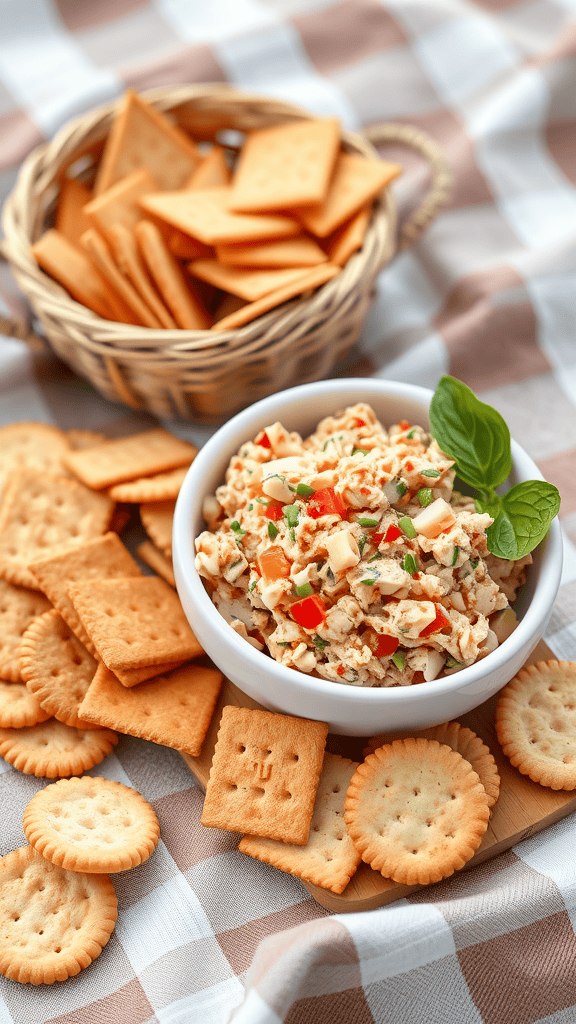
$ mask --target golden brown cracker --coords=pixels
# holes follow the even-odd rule
[[[95,446],[87,450],[67,453],[66,466],[87,486],[96,490],[101,490],[119,483],[163,472],[185,465],[189,465],[197,451],[195,447],[161,428],[154,428],[140,433],[111,440],[102,445]]]
[[[276,714],[267,711],[227,706],[223,709],[201,820],[206,826],[263,836],[303,846],[308,840],[314,804],[323,758],[328,727],[326,723]]]
[[[7,682],[0,679],[0,727],[10,729],[17,729],[38,724],[52,717],[42,709],[37,699],[28,689],[24,683],[18,682]]]
[[[105,443],[108,439],[106,435],[100,432],[87,429],[77,428],[73,428],[64,432],[71,448],[75,450],[79,450],[93,447],[99,444]]]
[[[102,235],[94,228],[90,228],[82,235],[81,242],[102,274],[121,297],[133,315],[131,323],[155,329],[161,326],[159,320],[133,286],[130,280],[120,271],[115,262],[108,244]]]
[[[345,800],[345,819],[349,833],[363,860],[385,877],[406,885],[422,885],[441,880],[463,866],[475,853],[487,828],[490,813],[485,791],[476,773],[462,756],[447,746],[431,740],[408,738],[380,746],[361,763],[352,779]]]
[[[24,470],[13,474],[6,488],[0,514],[0,576],[13,584],[33,589],[38,587],[38,581],[28,568],[29,564],[39,561],[58,551],[72,548],[83,542],[100,536],[107,531],[115,504],[107,496],[96,493],[75,480]],[[70,452],[70,456],[83,454]]]
[[[134,232],[123,224],[116,224],[109,227],[108,237],[117,267],[129,280],[145,304],[156,317],[163,328],[173,330],[177,328],[177,324],[154,286],[141,256]]]
[[[326,196],[340,146],[340,126],[336,117],[295,121],[275,126],[254,129],[247,133],[239,155],[234,174],[230,208],[237,211],[285,210],[290,208],[321,204]]]
[[[78,713],[78,709],[96,672],[98,663],[72,631],[55,608],[37,618],[23,634],[20,646],[20,671],[28,689],[39,701],[44,711],[70,727],[90,728]]]
[[[110,752],[119,740],[117,734],[107,729],[89,727],[85,728],[71,728],[53,717],[43,722],[26,728],[0,729],[0,756],[15,768],[23,773],[45,778],[58,778],[68,776],[78,776],[101,762]]]
[[[82,704],[81,714],[92,723],[173,748],[193,756],[199,756],[215,707],[222,683],[222,674],[217,670],[192,664],[187,664],[166,675],[160,675],[129,689],[122,685],[104,665],[100,665]]]
[[[141,197],[157,190],[158,186],[154,178],[147,169],[141,167],[119,181],[114,185],[91,200],[86,206],[84,211],[91,227],[107,238],[112,227],[119,224],[128,229],[132,229],[140,217],[140,201]]]
[[[182,484],[187,474],[189,466],[187,465],[163,473],[141,478],[116,485],[108,489],[108,495],[116,501],[139,504],[149,502],[155,502],[168,500],[175,501],[178,496]]]
[[[140,515],[143,527],[150,538],[166,557],[172,559],[172,534],[175,504],[173,500],[144,503],[140,504]]]
[[[211,325],[212,320],[193,285],[185,276],[181,266],[170,251],[159,228],[150,220],[142,219],[134,226],[135,237],[144,263],[160,294],[179,328],[193,330],[205,330]]]
[[[78,246],[83,232],[91,226],[83,208],[92,198],[91,190],[82,182],[76,179],[66,177],[61,181],[57,204],[54,228],[72,243]]]
[[[212,330],[217,331],[233,330],[251,322],[270,310],[275,308],[292,298],[314,290],[331,279],[340,272],[340,268],[330,263],[326,263],[314,268],[309,269],[291,283],[275,290],[260,299],[245,305],[214,323]]]
[[[80,581],[69,586],[68,593],[95,647],[99,657],[110,670],[117,674],[119,670],[130,670],[172,662],[188,660],[198,656],[202,650],[191,629],[176,593],[166,582],[158,577],[142,576],[138,578]]]
[[[239,844],[240,851],[300,878],[304,881],[339,894],[343,892],[361,861],[361,857],[348,834],[344,820],[344,800],[349,784],[358,764],[350,759],[326,752],[316,795],[308,842],[303,846],[297,846],[258,836],[244,835]]]
[[[99,166],[95,183],[95,192],[100,193],[136,170],[144,167],[155,176],[159,187],[166,190],[182,187],[200,160],[199,151],[190,137],[164,114],[151,105],[133,89],[127,89],[109,133]]]
[[[50,601],[36,590],[16,586],[0,579],[0,678],[12,682],[17,682],[22,680],[19,663],[19,648],[23,633],[36,618],[51,607]]]
[[[62,779],[45,787],[33,796],[24,812],[23,825],[26,837],[35,850],[52,863],[69,870],[96,874],[111,873],[127,870],[144,862],[157,846],[160,830],[158,820],[152,806],[135,790],[121,783],[99,777],[83,776],[79,778]]]
[[[63,462],[63,456],[70,450],[71,442],[67,435],[57,427],[45,423],[24,421],[19,423],[13,423],[0,427],[0,490],[13,472],[26,468],[42,473],[67,475]]]
[[[328,256],[313,238],[304,234],[292,238],[245,244],[224,243],[215,247],[216,256],[220,263],[241,266],[268,268],[285,268],[315,266],[328,261]],[[331,263],[340,262],[331,258]]]
[[[97,875],[68,871],[54,865],[28,845],[11,852],[0,858],[0,929],[2,936],[0,955],[0,973],[11,980],[25,984],[51,984],[76,975],[98,957],[113,931],[117,918],[117,899],[111,879],[105,874]]]
[[[216,187],[230,184],[232,177],[232,171],[226,159],[224,148],[219,145],[215,145],[200,161],[185,184],[185,188],[198,189]]]
[[[330,262],[343,266],[354,252],[361,248],[371,215],[371,204],[363,207],[349,220],[343,224],[325,239],[325,249]]]
[[[137,546],[136,553],[140,559],[156,573],[164,579],[174,588],[176,588],[176,584],[172,560],[165,555],[152,541],[146,541]]]
[[[398,164],[346,152],[340,152],[325,200],[319,206],[298,209],[298,216],[305,227],[317,237],[323,238],[328,236],[357,213],[361,208],[371,201],[403,171]]]
[[[230,292],[247,301],[252,302],[284,286],[289,286],[302,276],[302,267],[272,269],[237,267],[221,263],[216,259],[199,259],[187,265],[190,273],[204,281],[214,285],[224,291]]]
[[[519,771],[541,785],[556,790],[576,790],[576,662],[550,659],[524,668],[504,687],[499,696],[495,716],[497,736],[505,755]]]
[[[117,679],[126,687],[131,687],[153,678],[158,675],[164,675],[179,667],[185,659],[179,659],[178,661],[144,666],[140,668],[132,669],[123,669],[117,668],[115,674]]]

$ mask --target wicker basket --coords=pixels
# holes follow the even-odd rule
[[[361,249],[350,257],[342,271],[312,294],[295,298],[241,328],[224,332],[152,329],[106,321],[71,298],[65,290],[39,268],[31,254],[31,245],[52,222],[61,175],[73,164],[89,174],[99,156],[118,104],[113,102],[79,118],[60,131],[52,141],[36,149],[24,162],[16,185],[4,208],[4,251],[20,287],[43,326],[51,346],[59,357],[108,399],[168,419],[219,422],[251,402],[292,385],[325,377],[356,341],[373,297],[375,277],[400,247],[410,244],[432,219],[448,194],[451,176],[443,155],[429,137],[407,126],[382,126],[362,135],[342,131],[342,145],[350,151],[373,157],[377,155],[372,142],[399,142],[418,151],[432,166],[432,186],[396,240],[395,205],[389,188],[378,199]],[[225,129],[247,130],[311,116],[301,108],[272,99],[244,94],[232,87],[208,85],[162,88],[142,94],[148,101],[198,138],[215,141]],[[25,331],[12,321],[0,327],[24,337]]]

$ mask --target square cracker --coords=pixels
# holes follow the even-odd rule
[[[222,683],[222,675],[218,670],[187,663],[169,674],[157,676],[130,689],[125,688],[104,665],[100,665],[81,705],[81,717],[95,724],[183,751],[193,756],[199,756],[211,720]]]
[[[375,197],[402,172],[402,167],[397,164],[342,151],[338,158],[328,192],[324,201],[315,207],[301,208],[297,213],[306,228],[318,237],[323,238],[329,235]]]
[[[193,659],[203,652],[187,620],[177,595],[168,583],[158,577],[143,576],[121,579],[79,581],[69,586],[68,594],[101,660],[114,673]]]
[[[107,139],[95,182],[95,193],[100,193],[138,168],[147,168],[157,180],[160,188],[168,190],[182,187],[202,157],[191,138],[165,115],[153,107],[133,89],[127,89]]]
[[[131,230],[141,216],[139,204],[140,197],[149,193],[157,191],[158,185],[150,173],[144,168],[140,168],[118,182],[113,186],[90,201],[84,208],[84,213],[91,226],[107,237],[111,228],[119,224]]]
[[[263,836],[302,846],[307,842],[329,724],[259,710],[226,706],[223,710],[207,788],[201,821],[206,826]]]
[[[268,242],[238,243],[224,243],[216,246],[216,256],[220,263],[226,265],[270,268],[285,268],[315,266],[327,261],[328,257],[312,237],[302,234],[289,239],[273,240]]]
[[[106,496],[95,493],[76,480],[47,474],[39,475],[33,471],[23,470],[14,474],[7,485],[0,513],[0,576],[12,583],[38,590],[38,581],[28,568],[29,564],[45,558],[57,550],[69,549],[105,533],[108,529],[115,504]]]
[[[90,256],[78,245],[72,243],[65,236],[55,229],[48,229],[32,247],[32,254],[40,267],[66,289],[72,298],[104,319],[126,323],[132,323],[132,312],[96,266]]]
[[[152,311],[143,300],[128,278],[119,269],[115,262],[106,239],[95,228],[89,228],[81,237],[81,244],[87,251],[102,274],[122,298],[132,313],[131,323],[155,329],[161,326],[160,322]]]
[[[269,214],[243,214],[232,212],[229,208],[231,185],[212,188],[155,193],[142,197],[140,204],[145,211],[190,235],[209,246],[220,242],[251,241],[266,238],[290,237],[301,232],[301,225],[291,217]]]
[[[270,127],[255,129],[247,133],[234,175],[230,208],[237,211],[279,210],[321,203],[326,194],[340,145],[340,126],[336,118],[295,121]]]
[[[156,573],[164,579],[176,590],[176,583],[172,559],[167,557],[152,541],[144,541],[137,547],[136,552],[139,558]]]
[[[196,455],[197,449],[192,445],[182,440],[161,428],[154,428],[148,431],[111,440],[88,449],[70,452],[66,455],[65,464],[86,486],[98,490],[123,482],[158,473],[189,464]]]
[[[362,860],[348,834],[344,820],[344,802],[349,783],[359,764],[339,755],[326,752],[318,786],[308,842],[304,847],[282,843],[272,839],[249,835],[244,835],[239,845],[239,851],[294,875],[310,883],[341,894]]]
[[[212,319],[203,305],[199,296],[196,292],[193,283],[187,280],[179,262],[169,249],[160,229],[151,220],[143,219],[138,221],[134,229],[136,241],[144,264],[175,321],[178,328],[186,330],[205,330],[211,325]]]
[[[142,575],[138,565],[115,532],[109,532],[103,536],[47,558],[30,564],[28,568],[36,579],[36,583],[60,614],[68,626],[83,643],[91,653],[95,653],[94,647],[67,593],[69,585],[80,580],[122,578]]]
[[[149,537],[156,546],[170,560],[172,556],[172,535],[175,504],[175,500],[157,501],[140,503],[140,515],[142,524]]]
[[[247,304],[229,313],[216,322],[211,329],[215,331],[223,331],[236,329],[252,321],[270,310],[295,297],[314,290],[324,284],[339,273],[341,268],[331,263],[325,263],[318,266],[306,269],[300,268],[303,272],[290,283],[275,289],[261,298]]]
[[[303,271],[302,267],[280,268],[261,268],[237,267],[220,263],[218,259],[207,258],[197,260],[188,264],[188,269],[192,275],[221,289],[244,299],[249,302],[255,301],[279,288],[290,285],[302,276]]]

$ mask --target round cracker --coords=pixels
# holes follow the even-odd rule
[[[487,795],[489,808],[493,806],[498,798],[500,790],[500,778],[496,762],[488,747],[476,733],[456,721],[452,721],[421,730],[408,732],[406,731],[385,735],[371,737],[364,749],[364,757],[385,743],[390,743],[395,739],[406,738],[410,736],[436,740],[451,747],[463,756],[471,765],[478,775]]]
[[[478,847],[486,830],[490,813],[486,793],[476,773],[461,755],[444,744],[421,738],[408,738],[383,745],[367,757],[354,774],[346,795],[344,816],[349,833],[363,860],[385,877],[406,885],[428,884],[449,876],[471,858]]]
[[[24,683],[18,682],[7,682],[0,679],[0,728],[17,729],[35,725],[47,720],[51,716],[43,710],[37,698],[29,691]]]
[[[497,703],[495,716],[497,736],[505,755],[519,771],[541,785],[556,790],[576,790],[576,662],[550,660],[536,663],[521,670],[502,690]]]
[[[64,870],[37,854],[30,845],[13,851],[0,859],[0,930],[2,937],[0,952],[0,974],[18,982],[36,984],[49,984],[76,975],[99,955],[113,931],[117,917],[117,899],[111,879],[106,875],[91,875]]]
[[[23,633],[36,618],[51,608],[51,603],[45,595],[37,590],[21,587],[0,579],[0,677],[8,681],[15,682],[22,681],[19,663],[19,649]]]
[[[25,728],[0,728],[0,756],[22,773],[47,778],[57,778],[80,775],[101,762],[118,742],[118,735],[109,729],[72,728],[51,717],[47,721]]]
[[[94,873],[112,873],[127,870],[145,861],[157,846],[160,830],[158,820],[152,807],[137,791],[121,783],[98,777],[83,776],[79,778],[62,779],[39,791],[30,801],[24,812],[23,825],[27,839],[36,850],[53,863],[70,870]]]

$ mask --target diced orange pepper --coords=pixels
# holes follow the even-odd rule
[[[291,564],[286,557],[281,546],[277,545],[273,545],[261,553],[258,557],[259,566],[265,581],[268,582],[283,578],[289,577]]]

